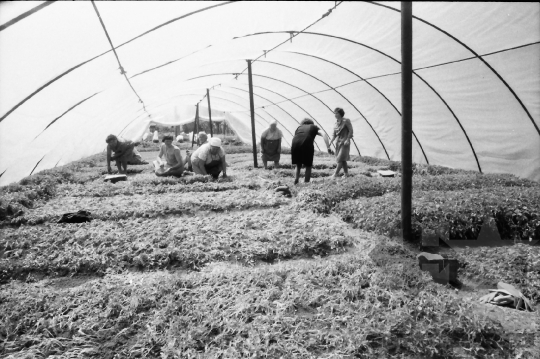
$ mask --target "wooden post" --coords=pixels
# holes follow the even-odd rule
[[[256,143],[255,124],[254,107],[253,90],[252,75],[251,64],[251,60],[247,60],[248,66],[249,93],[250,101],[251,122],[252,128],[252,137],[253,149],[254,167],[258,169],[257,156],[257,148]]]
[[[405,241],[412,241],[412,222],[411,218],[412,212],[412,101],[413,97],[412,74],[412,44],[413,40],[412,33],[412,2],[408,1],[402,1],[401,6],[401,48],[402,60],[401,64],[402,86],[402,126],[401,151],[402,173],[401,205],[402,235]]]
[[[209,89],[207,89],[207,93],[208,107],[209,120],[210,132],[212,138],[213,136],[213,127],[211,115],[211,105],[210,100]]]

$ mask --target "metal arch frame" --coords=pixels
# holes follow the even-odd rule
[[[221,100],[230,102],[242,107],[246,108],[247,107],[243,105],[234,101],[227,99],[215,96],[212,97]],[[270,122],[259,114],[255,113],[255,115],[259,117],[266,122],[267,125],[271,124],[270,123]],[[272,115],[268,114],[265,110],[266,115],[267,114],[274,119],[275,119]],[[259,121],[259,122],[261,125],[263,124]],[[290,143],[289,144],[290,146]]]
[[[231,100],[215,96],[212,97],[223,101],[227,101],[235,104],[241,107],[245,108],[245,106],[241,104]],[[198,94],[179,94],[172,97],[192,96],[198,96]],[[271,123],[265,118],[259,114],[256,114],[262,120],[267,124]],[[256,120],[260,123],[258,124],[265,125],[260,120]],[[270,117],[275,118],[269,114],[265,111]],[[135,120],[132,120],[128,125],[132,122]],[[151,106],[153,105],[148,105]]]
[[[346,100],[362,117],[370,127],[378,139],[382,146],[389,160],[389,155],[383,143],[378,134],[370,123],[367,119],[362,113],[349,99],[334,88],[325,82],[314,76],[308,73],[293,67],[286,65],[270,61],[258,60],[258,62],[267,63],[273,64],[285,67],[302,73],[313,78],[327,86],[329,89],[334,91]],[[358,152],[360,152],[353,138],[353,142],[357,148]]]
[[[313,58],[329,63],[338,67],[352,74],[367,84],[383,97],[394,109],[398,114],[401,118],[401,113],[391,101],[375,86],[366,79],[345,67],[338,64],[334,62],[314,55],[293,51],[283,51],[285,52],[305,56]],[[429,165],[429,161],[425,152],[419,140],[413,130],[412,133],[416,140],[428,165]]]
[[[253,76],[266,77],[273,80],[282,82],[286,84],[296,88],[305,93],[308,95],[312,96],[318,100],[323,103],[323,105],[331,111],[329,107],[323,102],[319,99],[307,92],[293,85],[287,83],[283,81],[271,78],[266,76],[253,74]],[[218,76],[231,75],[236,75],[236,73],[230,73],[226,73],[216,74],[204,75],[191,78],[185,81],[189,81],[204,77]],[[327,136],[328,136],[328,134],[315,118],[312,117],[313,121],[317,123]],[[290,100],[286,97],[283,97],[288,101]],[[246,76],[248,75],[246,74],[242,74]],[[255,87],[259,87],[261,86],[257,86]]]
[[[284,125],[267,111],[263,109],[265,113],[281,125],[287,132],[293,136],[294,136]],[[231,95],[239,97],[239,96],[226,91],[215,89],[213,90],[216,91],[220,91],[226,94],[231,94]],[[222,100],[229,101],[231,100],[229,100],[224,98],[213,96],[214,97]],[[246,107],[238,103],[235,102],[233,102],[240,106],[244,107]],[[264,120],[268,123],[269,123],[266,119]],[[237,112],[235,111],[229,111],[232,112]],[[289,145],[291,145],[290,143],[289,141]]]
[[[540,129],[519,97],[509,85],[483,58],[483,56],[478,54],[464,43],[447,32],[423,19],[417,17],[413,15],[413,18],[424,23],[429,26],[443,33],[467,49],[485,64],[503,83],[514,96],[528,116],[540,136]],[[14,111],[35,95],[48,86],[76,69],[87,63],[112,51],[111,49],[69,69],[57,76],[40,87],[17,104],[0,117],[0,123]],[[163,23],[115,47],[117,49],[127,44],[160,28],[182,19],[198,13],[213,9],[213,8],[234,3],[236,1],[229,1],[204,8],[188,13]],[[32,14],[53,3],[54,2],[47,2],[30,10],[0,27],[0,31]],[[366,3],[382,7],[395,12],[400,12],[400,10],[381,4],[370,1],[366,1]],[[476,158],[478,166],[480,166],[472,145],[465,132],[464,132]],[[447,103],[443,101],[448,108],[450,109]],[[457,121],[457,118],[452,111],[452,113]],[[309,32],[301,32],[305,34],[309,34]],[[464,130],[458,120],[460,127]],[[242,37],[253,36],[247,35]]]
[[[266,91],[268,91],[284,98],[286,100],[282,102],[290,102],[299,108],[304,112],[312,119],[317,122],[318,125],[324,130],[322,127],[314,117],[306,110],[291,99],[288,98],[276,92],[261,86],[253,86],[259,88],[260,88]],[[301,123],[296,120],[295,121],[299,124]],[[276,106],[279,106],[277,103]],[[360,156],[360,151],[358,151],[359,153]],[[324,132],[328,135],[326,132],[326,131]]]
[[[209,46],[191,53],[178,59],[167,62],[163,64],[141,72],[129,78],[133,78],[144,74],[163,67],[171,64],[191,55],[204,50],[205,50],[213,45],[209,45]],[[299,122],[291,115],[286,111],[281,108],[278,104],[274,103],[263,97],[255,94],[256,96],[260,97],[276,106],[277,106],[285,112],[295,120],[299,125]],[[291,99],[284,97],[288,101],[292,102],[299,107],[318,123],[319,127],[320,125],[314,118],[314,117],[301,107],[298,105]],[[353,142],[360,156],[361,155],[360,151],[357,146],[353,138]],[[258,87],[273,92],[273,91],[267,89],[259,86],[253,86]],[[316,142],[315,144],[320,151],[320,148]],[[235,89],[239,89],[231,86],[226,86]],[[267,111],[264,112],[268,113]],[[259,61],[261,60],[256,60]]]
[[[46,156],[48,154],[45,154],[36,164],[29,175],[30,176],[31,176],[37,167],[40,163]]]
[[[63,113],[48,124],[32,141],[33,142],[38,137],[45,132],[48,128],[65,115],[76,107],[77,107],[88,100],[100,93],[101,92],[98,92],[82,100],[71,107]]]
[[[412,18],[417,20],[433,28],[449,37],[456,42],[468,50],[495,74],[511,93],[521,106],[529,118],[536,130],[540,137],[540,129],[534,120],[526,107],[519,97],[512,88],[492,66],[483,59],[483,56],[478,54],[474,50],[458,39],[444,30],[429,22],[423,19],[413,15]],[[392,8],[386,5],[381,4],[370,1],[366,1],[367,4],[379,6],[399,13],[401,12],[401,10]]]
[[[0,123],[6,118],[14,111],[34,96],[50,85],[71,72],[84,65],[108,53],[113,51],[113,49],[110,49],[71,68],[58,75],[38,88],[33,92],[20,101],[9,110],[5,114],[0,117]],[[210,10],[214,8],[235,3],[237,1],[230,1],[210,6],[197,10],[191,12],[170,20],[151,29],[119,45],[113,48],[115,50],[129,43],[154,31],[160,28],[182,19],[198,13]]]
[[[279,121],[278,119],[273,116],[267,111],[263,107],[262,109],[267,115],[271,117],[278,123],[293,137],[295,137],[294,136],[291,131],[280,122]],[[226,94],[235,96],[240,97],[240,96],[233,94],[233,93],[217,89],[214,89],[214,91],[218,91],[222,92]],[[265,100],[271,103],[273,102],[271,101],[269,101],[262,97],[253,93],[254,96],[260,97]],[[290,146],[292,144],[288,141],[289,143]],[[235,111],[229,111],[232,112],[237,112]]]
[[[413,16],[413,18],[426,24],[443,33],[467,49],[479,59],[493,72],[514,96],[528,116],[540,136],[540,130],[528,110],[519,97],[507,82],[485,60],[467,45],[447,32],[427,21],[423,19]],[[93,58],[71,68],[40,87],[17,104],[0,118],[0,123],[15,110],[46,87],[79,67],[113,50],[109,50]],[[200,9],[170,20],[147,31],[123,43],[115,48],[116,49],[160,28],[186,17],[220,6],[229,4],[234,2],[227,2]],[[448,108],[458,123],[465,135],[477,162],[478,167],[481,173],[481,168],[477,157],[471,142],[463,127],[448,104],[426,81],[413,71],[414,74],[418,77],[432,89]],[[379,6],[396,12],[400,12],[400,10],[389,7],[385,5],[367,1],[368,4]],[[314,34],[309,32],[301,32],[305,34]],[[344,39],[351,42],[353,40]],[[32,9],[28,14],[31,15]],[[372,50],[377,51],[377,50],[371,48]]]
[[[41,4],[33,8],[14,18],[4,24],[0,26],[0,31],[4,30],[29,16],[39,11],[55,2],[56,1],[46,1]]]
[[[288,115],[300,126],[300,122],[293,117],[292,115],[277,104],[269,100],[264,97],[253,92],[254,96],[260,97],[264,100],[269,102],[284,112]],[[225,87],[233,89],[242,91],[247,92],[249,92],[245,90],[231,86],[225,86]],[[284,128],[294,137],[294,134],[290,131],[280,122],[276,119],[277,122]],[[269,112],[265,110],[264,106],[262,106],[263,110],[273,118],[274,118]],[[320,148],[316,142],[315,144],[320,151]],[[253,85],[255,86],[252,87],[257,87],[261,88],[263,87]],[[261,107],[257,107],[260,109]],[[225,92],[228,93],[230,92]]]
[[[482,172],[478,157],[470,139],[469,138],[463,126],[454,112],[449,105],[439,93],[425,80],[418,74],[413,70],[413,74],[417,77],[429,87],[433,92],[440,99],[450,112],[458,124],[467,140],[472,151],[478,167],[480,174]],[[381,51],[366,45],[347,38],[327,34],[311,32],[302,32],[302,34],[320,36],[328,37],[345,41],[350,42],[363,47],[367,48],[380,54],[390,59],[399,64],[400,64],[400,61],[385,53]],[[246,37],[261,35],[280,33],[290,33],[290,31],[279,31],[275,32],[261,32],[243,36]]]
[[[323,104],[329,111],[333,112],[324,102],[312,94],[296,86],[281,80],[270,77],[264,75],[252,74],[252,76],[256,76],[270,79],[279,82],[281,82],[297,89],[305,93],[305,94],[314,98]],[[205,77],[225,75],[238,75],[234,73],[221,73],[219,74],[212,74],[199,76],[185,80],[188,81]],[[324,133],[329,137],[328,133],[324,130],[323,126],[319,124],[315,118],[312,118],[317,124]],[[386,150],[383,144],[383,147],[387,156],[389,161],[390,159]],[[359,155],[361,155],[359,150],[355,143]],[[286,97],[287,101],[290,100]],[[240,75],[245,75],[243,74],[237,74]]]

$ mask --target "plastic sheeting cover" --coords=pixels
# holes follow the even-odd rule
[[[179,116],[180,121],[193,121],[195,104],[200,103],[200,116],[207,106],[206,89],[210,90],[212,117],[226,119],[245,142],[252,142],[246,59],[252,59],[256,129],[257,138],[271,121],[278,120],[287,144],[302,118],[313,118],[325,132],[331,133],[335,121],[333,108],[343,107],[355,130],[353,154],[400,160],[401,150],[400,4],[395,2],[179,2],[0,2],[0,186],[31,174],[105,150],[105,137],[111,132],[133,139],[141,137],[151,120],[172,122],[174,108],[190,109]],[[509,173],[540,181],[540,3],[505,2],[414,2],[413,7],[413,161],[480,171]],[[316,140],[319,147],[325,149],[321,139]],[[93,6],[98,10],[107,35]],[[126,72],[126,77],[119,72],[120,65]]]

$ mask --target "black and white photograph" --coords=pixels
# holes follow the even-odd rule
[[[540,2],[332,1],[79,1],[0,1],[0,359],[132,359],[230,359],[239,358],[312,359],[540,359]]]

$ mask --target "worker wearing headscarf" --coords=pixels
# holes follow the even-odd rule
[[[112,134],[106,137],[107,149],[107,164],[108,172],[111,173],[112,171],[110,163],[111,161],[115,161],[119,173],[123,174],[127,174],[127,164],[143,164],[145,163],[135,147],[138,144],[128,140],[120,139],[116,136]]]
[[[267,161],[274,161],[275,169],[279,167],[280,156],[281,152],[281,144],[283,136],[281,130],[277,128],[277,120],[270,123],[269,128],[264,131],[261,136],[261,147],[262,159],[265,169],[267,169]]]
[[[208,142],[197,149],[191,156],[191,161],[193,170],[196,174],[205,175],[212,175],[213,179],[217,179],[220,173],[223,172],[223,177],[227,177],[226,170],[226,166],[225,153],[221,145],[221,140],[218,138],[211,138]]]

